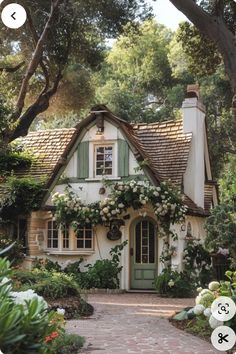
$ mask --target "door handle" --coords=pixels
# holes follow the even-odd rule
[[[130,256],[133,256],[134,255],[134,251],[133,248],[130,248]]]

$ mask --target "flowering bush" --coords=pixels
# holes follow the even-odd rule
[[[231,297],[235,302],[236,296],[236,272],[228,271],[227,270],[226,275],[230,281],[213,281],[208,284],[208,288],[203,289],[198,287],[197,291],[199,293],[195,300],[196,304],[194,308],[193,307],[194,312],[197,316],[201,316],[201,321],[204,317],[208,323],[212,330],[220,326],[225,324],[231,326],[235,331],[236,327],[236,319],[235,317],[229,321],[225,322],[225,323],[214,318],[211,312],[211,306],[213,302],[217,297],[222,296],[226,296]]]
[[[187,208],[183,204],[180,192],[177,192],[169,183],[163,182],[157,187],[153,186],[148,182],[131,180],[126,182],[120,182],[112,186],[109,197],[100,202],[87,205],[83,204],[78,196],[67,188],[64,194],[54,193],[52,200],[56,208],[56,218],[58,223],[64,225],[69,224],[82,227],[87,223],[94,225],[109,222],[113,219],[121,218],[130,206],[136,210],[142,209],[145,205],[150,204],[153,208],[155,214],[160,222],[163,229],[170,233],[169,227],[171,223],[179,222],[183,220]]]
[[[184,269],[189,273],[190,277],[195,284],[195,286],[207,286],[208,281],[212,274],[211,257],[208,251],[205,249],[200,240],[188,240],[187,246],[185,248],[183,252],[183,257]]]

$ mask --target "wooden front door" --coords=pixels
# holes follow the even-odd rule
[[[150,219],[140,219],[135,222],[131,228],[130,261],[131,261],[131,289],[154,289],[153,282],[155,277],[157,273],[157,247],[156,228],[156,224]]]

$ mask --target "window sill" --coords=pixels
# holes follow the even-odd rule
[[[85,181],[97,181],[101,182],[103,180],[119,180],[122,178],[120,177],[109,177],[103,176],[105,177],[98,177],[90,178],[86,178]]]
[[[44,252],[49,255],[85,255],[83,256],[95,254],[95,251],[93,250],[78,250],[74,251],[70,250],[55,250],[48,249],[44,250]]]

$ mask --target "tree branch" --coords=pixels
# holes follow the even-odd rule
[[[221,16],[210,15],[206,12],[198,5],[192,0],[170,0],[173,5],[184,14],[188,17],[188,18],[202,33],[210,38],[216,45],[224,61],[226,72],[230,80],[232,88],[233,93],[236,93],[236,40],[234,35],[228,27]]]
[[[36,47],[39,40],[39,37],[33,23],[32,17],[30,12],[29,9],[26,9],[29,28],[34,42],[35,46]],[[41,67],[44,75],[45,81],[45,88],[44,86],[43,92],[45,92],[48,90],[50,83],[50,76],[47,68],[43,61],[43,59],[41,59],[39,64],[40,64]]]
[[[23,61],[17,65],[13,67],[0,67],[0,72],[3,72],[4,71],[8,73],[13,73],[20,69],[25,63],[25,61]]]
[[[59,5],[61,0],[52,0],[51,5],[51,9],[50,14],[43,31],[38,41],[34,52],[31,60],[26,71],[26,73],[22,82],[21,86],[16,105],[17,110],[16,111],[13,116],[14,116],[14,120],[15,120],[20,117],[20,115],[24,106],[25,100],[30,79],[34,74],[36,70],[42,59],[43,49],[47,36],[50,30],[51,25],[54,18],[55,13]]]
[[[59,70],[52,87],[50,90],[39,95],[39,96],[36,100],[23,114],[19,119],[19,122],[17,126],[12,133],[8,136],[9,142],[10,142],[21,136],[24,136],[28,134],[28,131],[32,123],[38,114],[39,114],[47,110],[50,104],[50,100],[52,96],[56,93],[60,82],[63,76],[61,70]]]

